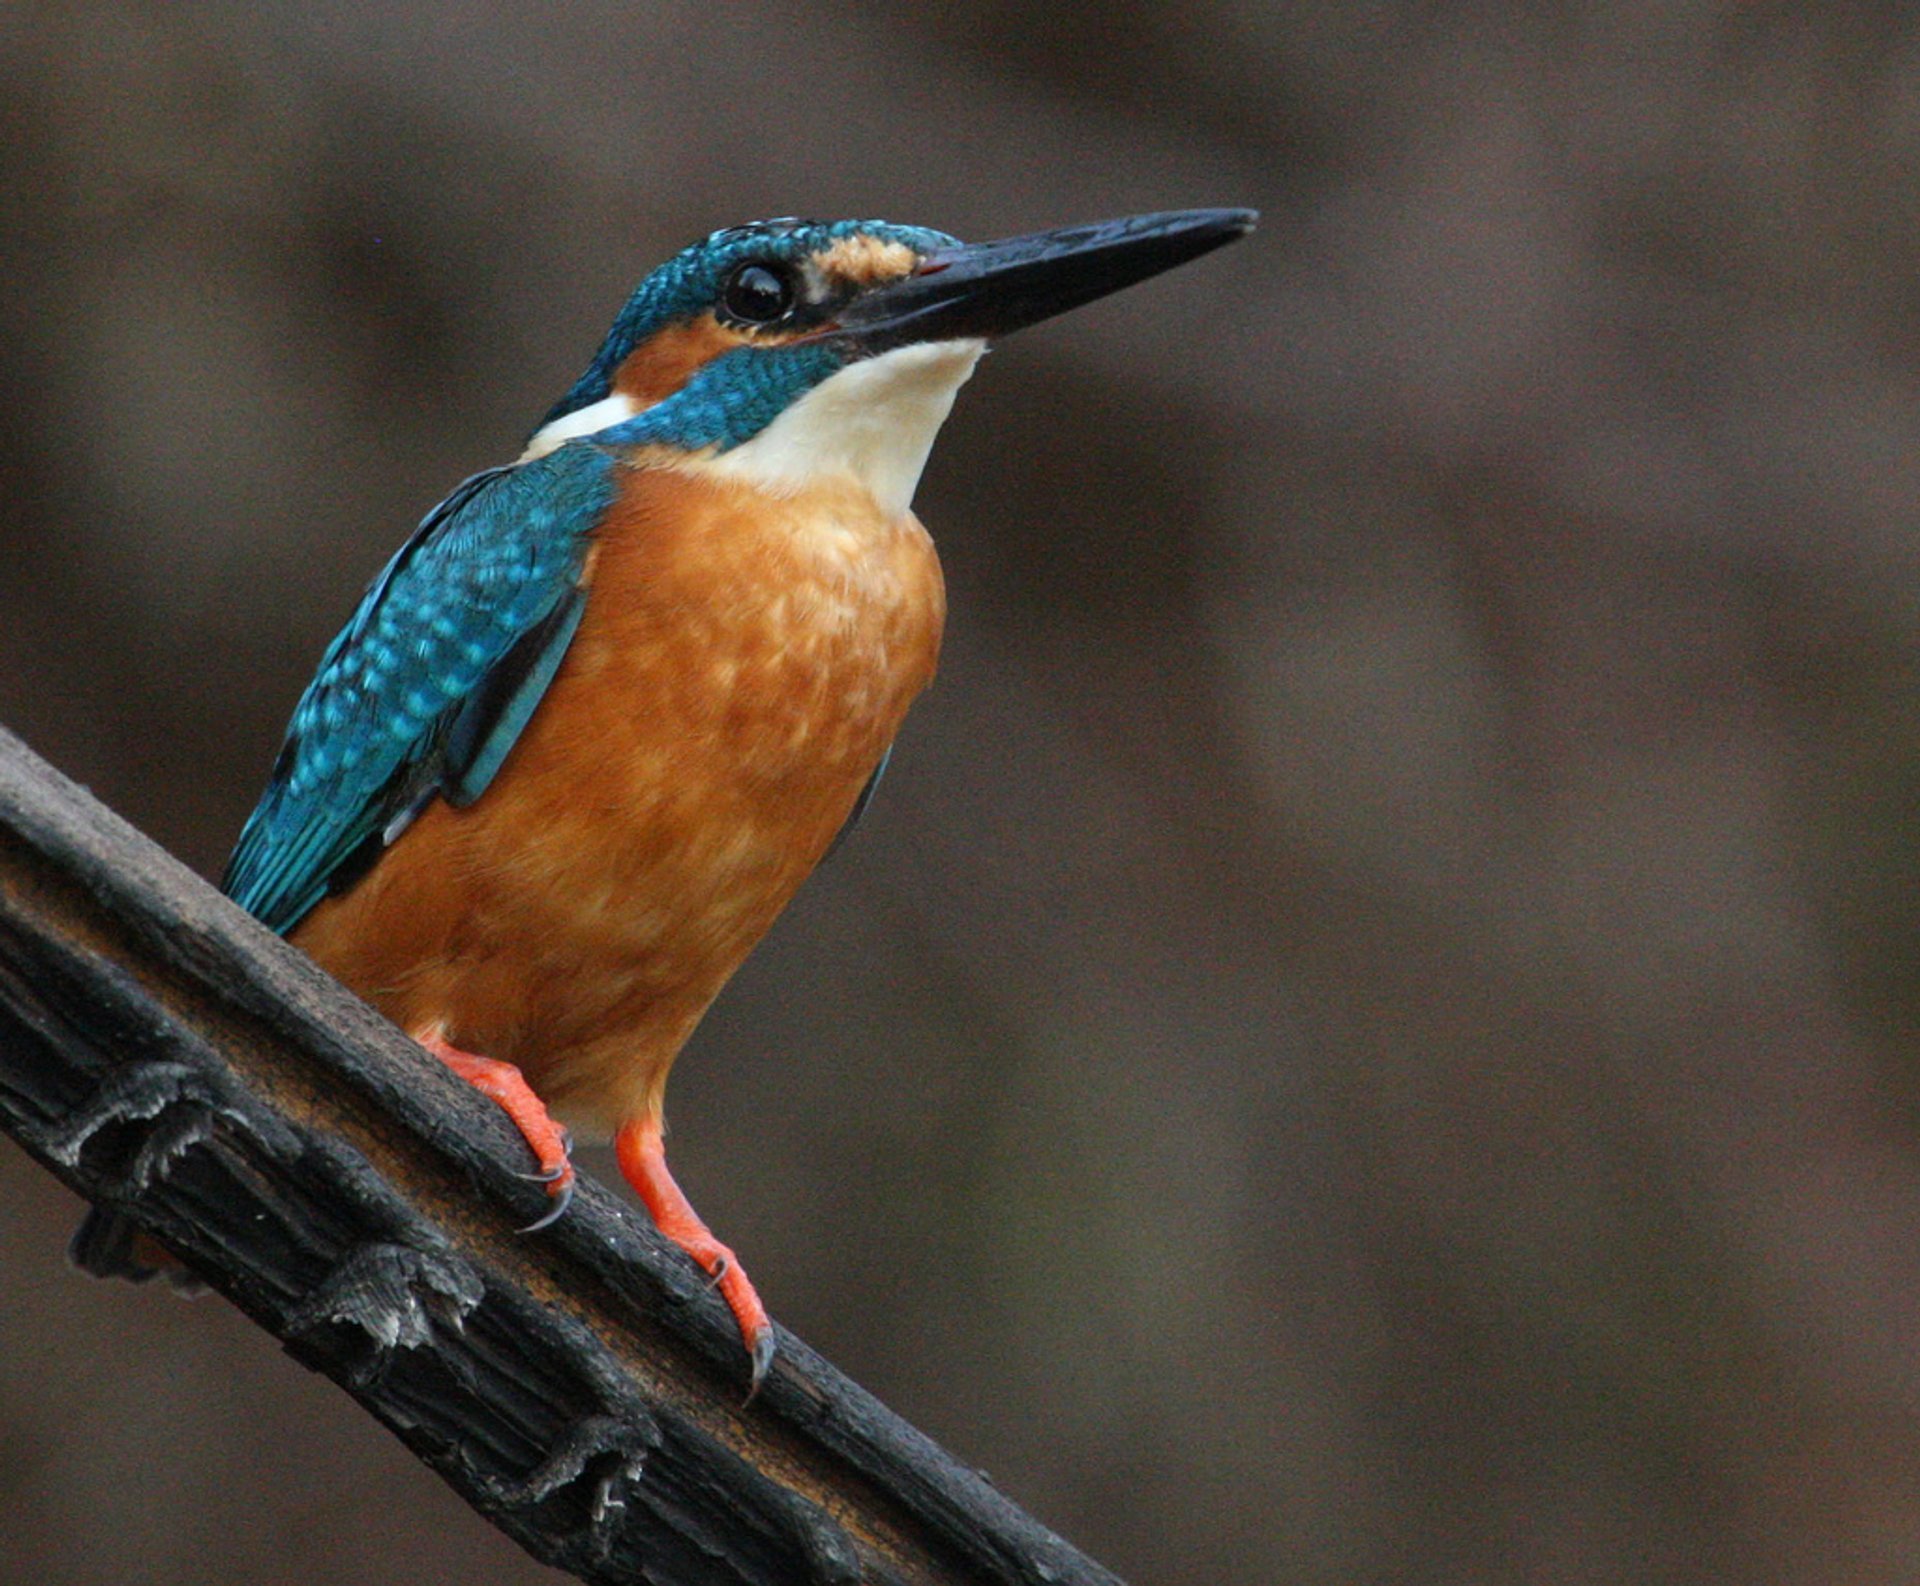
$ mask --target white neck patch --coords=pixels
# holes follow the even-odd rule
[[[537,431],[529,440],[518,462],[523,463],[545,456],[569,440],[591,434],[633,418],[641,409],[629,396],[614,393],[596,402],[557,418]]]
[[[750,440],[702,461],[702,468],[778,494],[793,494],[826,477],[850,477],[867,489],[888,517],[907,512],[937,433],[986,346],[984,340],[972,338],[910,345],[848,365],[805,394]]]

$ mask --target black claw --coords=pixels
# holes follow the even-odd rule
[[[723,1255],[718,1258],[716,1267],[712,1270],[708,1283],[704,1286],[710,1291],[719,1287],[722,1283],[730,1270],[730,1262],[727,1256]]]
[[[575,1182],[569,1179],[554,1198],[555,1204],[543,1216],[520,1230],[521,1234],[529,1234],[545,1229],[560,1219],[569,1208],[575,1192]],[[526,1178],[531,1175],[519,1175]]]
[[[543,1184],[551,1184],[557,1182],[566,1176],[571,1164],[563,1163],[541,1172],[526,1173],[522,1172],[513,1174],[515,1177],[527,1182]]]
[[[751,1370],[749,1391],[741,1408],[751,1404],[766,1379],[776,1354],[776,1341],[771,1327],[767,1327],[750,1341]]]

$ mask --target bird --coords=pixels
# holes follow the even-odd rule
[[[770,1317],[741,1263],[697,1214],[665,1162],[664,1088],[674,1060],[713,1001],[802,883],[867,809],[909,707],[935,675],[947,605],[939,559],[911,504],[936,434],[989,342],[1194,259],[1249,232],[1253,210],[1203,209],[1138,215],[967,246],[940,230],[873,220],[770,219],[715,231],[650,272],[629,296],[584,372],[543,417],[514,461],[473,474],[437,504],[374,579],[297,703],[267,783],[229,858],[220,886],[504,1109],[527,1142],[558,1217],[574,1190],[570,1131],[612,1140],[620,1169],[662,1232],[712,1277],[739,1326],[755,1392],[775,1356]],[[154,1257],[120,1210],[95,1208],[72,1245],[77,1263],[102,1275],[151,1276]]]

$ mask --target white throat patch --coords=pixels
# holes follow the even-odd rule
[[[703,468],[779,494],[796,493],[825,476],[850,477],[866,488],[889,517],[908,511],[937,432],[986,346],[983,340],[971,338],[906,346],[848,365],[805,394],[752,439],[702,462]]]
[[[545,456],[570,439],[593,434],[634,417],[641,410],[630,397],[616,393],[558,418],[537,431],[529,440],[518,462],[523,463]]]

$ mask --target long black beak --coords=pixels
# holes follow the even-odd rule
[[[937,251],[925,257],[914,274],[861,296],[843,310],[829,335],[846,334],[870,354],[914,343],[962,338],[1001,336],[1083,305],[1200,256],[1240,237],[1254,227],[1258,213],[1245,209],[1210,209],[1149,214]]]

